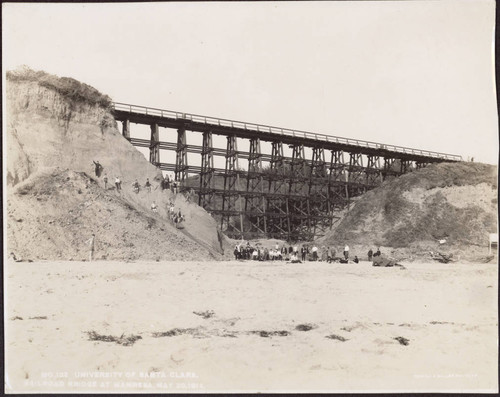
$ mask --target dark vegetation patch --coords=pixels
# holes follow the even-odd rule
[[[123,334],[119,337],[114,336],[110,335],[101,335],[94,331],[88,331],[87,333],[89,340],[94,341],[113,342],[125,346],[131,346],[138,340],[143,338],[138,335],[134,335],[126,336]]]
[[[285,330],[275,331],[255,330],[257,331],[251,331],[248,333],[253,334],[257,334],[261,337],[283,336],[287,336],[290,335],[290,332]]]
[[[399,336],[394,338],[393,339],[397,340],[400,344],[405,346],[409,345],[409,339],[402,337]]]
[[[60,77],[41,71],[37,71],[27,68],[14,71],[7,71],[6,75],[6,79],[15,82],[27,81],[36,82],[41,86],[55,91],[65,98],[69,100],[71,104],[77,104],[86,103],[90,105],[97,105],[107,109],[111,109],[111,98],[101,93],[94,88],[86,84],[80,82],[72,78],[64,77]]]
[[[325,337],[329,339],[338,340],[344,342],[348,340],[348,339],[345,338],[339,335],[333,334],[327,336]]]
[[[209,310],[205,311],[193,311],[193,313],[206,319],[213,317],[215,314],[216,313],[212,310]]]
[[[315,328],[317,328],[317,326],[313,324],[300,324],[296,326],[295,329],[299,331],[309,331]]]
[[[184,329],[179,328],[175,328],[168,331],[162,332],[156,332],[152,333],[152,336],[156,338],[163,337],[171,337],[180,335],[187,334],[193,335],[198,333],[198,329],[194,328],[182,328]]]

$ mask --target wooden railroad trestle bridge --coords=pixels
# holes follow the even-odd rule
[[[198,196],[198,203],[220,222],[221,231],[232,238],[252,238],[261,237],[285,239],[289,241],[308,240],[322,235],[339,219],[338,214],[349,205],[350,199],[381,184],[386,178],[403,174],[435,162],[463,160],[459,156],[287,129],[118,103],[113,103],[113,112],[116,120],[123,123],[123,136],[136,146],[149,148],[151,163],[163,170],[175,172],[175,176],[183,188],[193,188]],[[131,138],[130,123],[150,125],[151,130],[150,139]],[[177,142],[159,141],[159,127],[177,129]],[[202,145],[190,145],[187,141],[188,132],[202,134]],[[213,147],[213,135],[225,136],[227,140],[226,149]],[[175,151],[175,161],[162,162],[159,155],[162,150]],[[201,166],[188,165],[188,152],[201,155]],[[237,148],[237,138],[249,140],[249,150],[240,152]],[[225,157],[225,168],[214,168],[214,156]],[[261,141],[270,147],[270,154],[261,152]],[[248,160],[248,170],[239,167],[239,159]],[[290,148],[291,156],[284,156],[284,144]],[[194,187],[191,178],[194,174],[200,178]],[[305,147],[311,155],[306,159]]]

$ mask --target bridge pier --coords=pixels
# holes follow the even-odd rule
[[[395,171],[396,162],[396,158],[386,157],[384,159],[384,164],[382,174],[383,180],[384,180],[389,176],[398,176],[399,172]]]
[[[237,142],[235,134],[227,137],[227,143],[224,179],[224,190],[222,194],[222,198],[221,229],[227,231],[230,236],[234,238],[243,237],[243,218],[242,209],[239,191],[239,172],[238,159]],[[239,224],[238,226],[235,220],[238,216]]]
[[[128,119],[126,119],[122,121],[122,134],[125,139],[130,140],[130,120]]]
[[[266,223],[268,234],[274,238],[289,238],[290,232],[288,217],[288,204],[286,199],[287,195],[287,186],[283,144],[281,141],[271,141],[272,146],[269,170],[266,176],[268,179],[268,193],[265,197],[267,219]]]
[[[380,156],[376,155],[368,155],[367,157],[366,180],[366,184],[370,187],[374,187],[378,185],[383,181],[382,174],[380,166]]]
[[[149,160],[152,164],[156,166],[160,163],[160,154],[159,147],[160,143],[159,138],[159,128],[158,124],[152,124],[151,126],[150,149],[150,160]]]
[[[178,133],[176,153],[175,179],[182,183],[187,179],[187,173],[188,165],[187,154],[186,133],[186,129],[183,124],[177,131]]]
[[[259,137],[250,138],[250,144],[248,162],[247,181],[245,199],[245,212],[250,225],[250,230],[245,231],[251,234],[262,235],[262,233],[267,234],[267,228],[265,212],[266,212],[265,198],[263,194],[264,192],[261,157],[261,146]]]
[[[212,137],[212,131],[207,131],[203,133],[203,137],[201,155],[202,156],[201,161],[200,182],[199,189],[199,205],[208,210],[215,209],[212,202],[214,195],[213,185],[214,163]]]
[[[350,155],[349,165],[348,172],[348,183],[349,195],[350,197],[358,195],[363,193],[366,191],[365,180],[365,169],[363,166],[363,159],[361,153],[351,152]]]

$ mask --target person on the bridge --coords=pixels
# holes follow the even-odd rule
[[[98,177],[100,177],[103,169],[102,165],[98,162],[100,161],[94,161],[93,159],[93,162],[95,166],[95,175]]]
[[[139,193],[140,187],[139,182],[138,184],[137,178],[133,184],[132,184],[134,191],[136,194]]]
[[[349,246],[347,245],[345,245],[344,252],[344,256],[346,260],[348,260],[349,254]]]
[[[145,185],[145,186],[149,193],[150,191],[151,193],[151,184],[149,180],[149,178],[147,178]]]

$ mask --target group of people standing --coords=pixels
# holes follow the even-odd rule
[[[320,250],[316,245],[310,245],[304,244],[299,248],[298,244],[288,246],[276,244],[274,248],[270,248],[258,246],[251,246],[249,241],[245,244],[242,242],[236,245],[233,252],[236,260],[251,260],[268,261],[281,260],[290,261],[293,263],[299,263],[307,261],[324,261],[329,263],[334,262],[348,263],[349,251],[347,244],[344,249],[344,258],[337,257],[335,248],[322,246]],[[356,264],[360,261],[356,255],[353,260]]]
[[[93,164],[95,168],[95,173],[96,177],[100,178],[104,168],[99,162],[100,161],[94,161],[93,159]],[[115,178],[115,185],[117,192],[121,191],[121,182],[120,178],[117,175]],[[104,174],[103,179],[105,191],[106,190],[108,189],[108,178],[107,174]]]
[[[323,261],[329,263],[336,262],[345,263],[349,263],[349,257],[350,249],[348,245],[345,245],[342,257],[338,257],[336,249],[332,247],[327,247],[323,246],[319,248],[315,245],[304,244],[300,246],[296,244],[287,246],[283,245],[281,246],[277,243],[274,248],[262,247],[258,245],[254,247],[248,241],[245,245],[243,241],[236,245],[233,252],[236,260],[251,260],[268,261],[281,260],[290,261],[293,263],[301,263],[306,261]],[[374,257],[381,255],[379,248],[375,254],[371,248],[367,254],[369,262]],[[359,264],[359,258],[355,255],[352,261]]]

